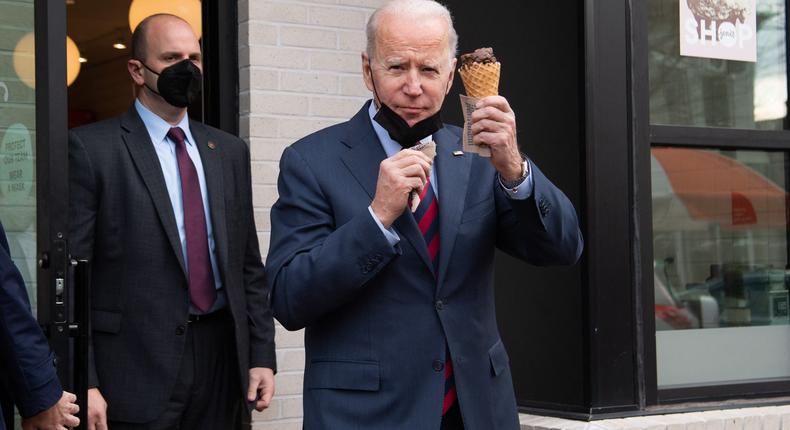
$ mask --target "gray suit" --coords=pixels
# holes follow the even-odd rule
[[[184,352],[189,306],[186,272],[175,219],[158,159],[147,130],[133,107],[120,117],[72,130],[69,140],[70,177],[70,247],[73,256],[92,260],[92,316],[93,330],[90,366],[90,385],[99,387],[109,405],[109,420],[144,423],[157,418],[163,411],[174,388]],[[190,128],[198,146],[205,173],[218,263],[233,323],[240,384],[244,395],[247,385],[247,369],[254,367],[275,368],[274,329],[254,222],[251,198],[250,160],[247,146],[237,137],[191,120]]]

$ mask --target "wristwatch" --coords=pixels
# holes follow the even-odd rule
[[[524,158],[522,169],[522,176],[512,181],[505,181],[500,175],[499,179],[502,186],[512,192],[517,192],[518,188],[526,179],[529,176],[530,172],[529,164],[526,158]]]

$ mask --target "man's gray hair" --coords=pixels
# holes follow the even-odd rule
[[[443,5],[433,0],[392,0],[377,9],[370,17],[367,23],[366,31],[367,41],[366,52],[369,58],[373,58],[375,50],[375,43],[379,25],[380,17],[383,14],[388,14],[405,15],[417,18],[441,17],[447,22],[448,30],[448,60],[450,61],[457,56],[458,35],[454,28],[452,17],[448,9]]]

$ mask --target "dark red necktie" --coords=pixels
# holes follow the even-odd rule
[[[210,310],[216,299],[216,293],[209,254],[206,219],[204,211],[203,202],[197,171],[187,152],[185,144],[185,132],[179,127],[172,127],[166,135],[175,143],[177,160],[181,182],[183,211],[186,239],[188,275],[190,298],[194,306],[202,312]]]
[[[438,209],[438,202],[432,185],[429,179],[420,195],[420,202],[414,214],[415,219],[424,238],[428,249],[428,253],[434,267],[434,273],[438,273],[439,254],[440,242]],[[448,349],[446,353],[446,361],[444,369],[445,387],[442,411],[442,415],[445,415],[455,402],[457,397],[452,363]]]

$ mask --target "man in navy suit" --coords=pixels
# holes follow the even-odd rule
[[[12,261],[8,243],[2,224],[0,222],[0,366],[9,386],[3,388],[11,393],[23,418],[23,429],[62,429],[79,425],[79,420],[76,416],[79,410],[75,395],[62,390],[54,364],[54,356],[38,324],[32,315],[23,279],[19,271]],[[4,420],[0,419],[0,430],[4,430]]]
[[[496,326],[493,283],[494,253],[497,248],[533,264],[576,264],[584,244],[573,205],[517,147],[515,115],[505,98],[495,96],[482,99],[472,117],[473,141],[491,148],[490,159],[462,152],[461,129],[443,125],[437,115],[453,80],[457,39],[449,12],[433,0],[394,0],[375,11],[367,25],[368,47],[362,55],[363,78],[374,97],[351,120],[307,136],[286,149],[282,156],[277,201],[271,210],[272,234],[267,264],[275,317],[289,330],[305,329],[304,429],[519,429],[508,356]],[[435,160],[410,146],[418,143],[436,142]]]

